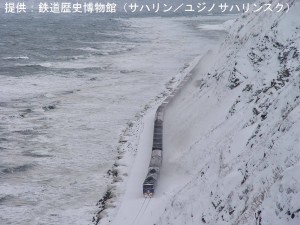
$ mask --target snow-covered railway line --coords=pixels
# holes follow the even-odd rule
[[[166,108],[167,108],[180,92],[181,90],[191,78],[193,73],[191,72],[197,64],[194,61],[199,62],[200,58],[198,56],[193,62],[185,76],[183,80],[179,84],[163,102],[159,106],[156,111],[154,123],[153,140],[151,157],[147,174],[145,180],[143,184],[143,193],[145,198],[149,197],[151,198],[156,190],[157,184],[159,178],[162,165],[163,157],[163,128],[164,116]]]
[[[141,223],[139,223],[141,218],[142,218],[148,207],[151,200],[151,198],[145,198],[143,201],[141,206],[137,214],[132,223],[132,225],[138,225]]]
[[[192,79],[194,75],[193,70],[200,60],[201,56],[194,59],[190,64],[178,77],[181,77],[181,81],[176,82],[179,85],[174,84],[175,87],[165,100],[159,105],[157,109],[150,109],[148,113],[143,118],[143,127],[139,137],[138,151],[133,163],[126,187],[126,192],[114,218],[110,225],[138,225],[142,224],[147,225],[153,225],[164,211],[164,207],[170,196],[162,194],[165,184],[170,177],[161,180],[159,187],[156,191],[155,198],[141,198],[141,187],[145,179],[145,176],[149,170],[149,166],[144,164],[149,161],[150,157],[152,160],[153,149],[150,153],[149,149],[158,148],[153,141],[155,139],[155,133],[158,133],[161,138],[161,149],[157,149],[162,153],[162,145],[163,141],[162,136],[163,131],[162,126],[159,132],[158,128],[155,131],[155,123],[153,124],[157,118],[163,120],[164,113],[167,106],[170,106],[174,99],[177,99],[177,95],[182,91],[184,86]],[[106,218],[102,220],[100,225],[110,224],[109,220]],[[167,171],[162,171],[162,176],[165,172]],[[148,137],[153,136],[153,139]],[[176,185],[172,189],[177,187]]]

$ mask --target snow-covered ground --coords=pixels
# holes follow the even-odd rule
[[[274,13],[266,12],[246,14],[234,22],[224,43],[216,50],[207,53],[193,71],[194,78],[181,92],[166,112],[164,124],[164,158],[162,171],[156,195],[148,202],[143,199],[141,186],[148,166],[151,144],[154,109],[149,110],[143,120],[138,122],[131,131],[138,136],[137,154],[134,160],[125,152],[118,172],[127,171],[122,182],[116,182],[111,189],[120,190],[126,185],[126,192],[120,191],[120,203],[113,196],[108,202],[108,209],[101,215],[109,215],[99,222],[104,225],[111,221],[113,225],[142,224],[178,225],[189,224],[234,225],[293,225],[300,224],[300,150],[300,105],[300,18],[299,14],[300,3],[292,0],[279,2],[288,3],[292,6],[289,12]],[[126,151],[128,146],[125,145],[121,148]],[[128,165],[130,161],[131,168],[122,165]],[[274,0],[273,5],[280,1]],[[127,143],[135,142],[129,139]]]

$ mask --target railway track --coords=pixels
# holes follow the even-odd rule
[[[150,203],[151,199],[152,198],[144,198],[144,199],[139,209],[139,210],[132,223],[132,225],[138,225],[141,223],[139,223],[141,219],[146,211]]]

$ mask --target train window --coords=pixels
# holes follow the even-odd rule
[[[144,187],[147,188],[153,188],[153,184],[144,184]]]
[[[151,169],[150,172],[151,173],[155,173],[157,171],[155,169]]]
[[[153,182],[154,180],[154,178],[153,177],[149,177],[145,180],[147,180],[147,182]]]

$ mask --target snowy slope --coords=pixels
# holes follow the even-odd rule
[[[246,14],[236,21],[230,30],[230,34],[219,50],[199,65],[196,71],[197,75],[191,84],[182,93],[167,112],[166,117],[164,167],[166,171],[172,165],[173,172],[191,178],[170,202],[156,224],[170,224],[174,225],[193,224],[232,225],[293,225],[300,224],[300,106],[300,57],[299,53],[300,41],[300,3],[295,1],[280,1],[280,3],[288,2],[292,7],[289,12]],[[278,1],[271,1],[276,5]]]

